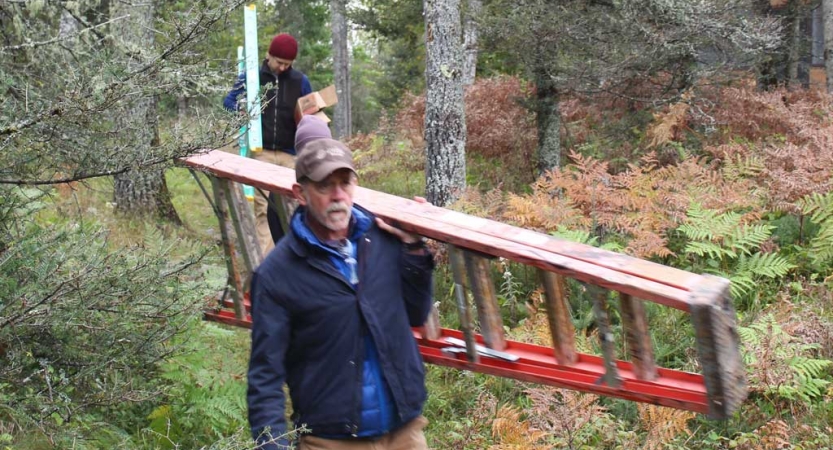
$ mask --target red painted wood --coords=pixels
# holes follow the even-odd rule
[[[414,232],[461,247],[503,257],[589,283],[689,312],[693,300],[689,290],[710,281],[698,275],[620,254],[562,240],[543,234],[496,222],[465,215],[441,208],[366,189],[358,188],[356,194],[355,202],[399,227]],[[293,170],[216,150],[184,159],[186,165],[243,183],[289,196],[295,176]]]

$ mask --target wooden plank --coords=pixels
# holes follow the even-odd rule
[[[409,211],[418,212],[421,216],[459,228],[501,238],[513,242],[525,245],[628,274],[684,290],[691,290],[697,283],[697,275],[684,271],[627,255],[608,251],[588,245],[574,242],[495,221],[425,204],[422,208],[414,209],[409,208]],[[391,194],[373,193],[374,198],[378,195],[387,196]]]
[[[653,349],[649,332],[644,305],[642,301],[627,294],[620,294],[620,307],[625,335],[630,358],[634,366],[637,377],[642,380],[654,380],[657,375]]]
[[[381,203],[372,198],[359,203],[396,226],[470,250],[501,257],[549,271],[590,284],[599,285],[611,290],[623,292],[672,307],[687,311],[690,307],[691,297],[689,292],[641,278],[556,254],[488,235],[468,231],[463,232],[455,226],[433,221],[414,214],[404,205],[398,207]]]
[[[481,331],[487,347],[497,350],[503,350],[506,346],[502,319],[495,289],[491,276],[489,260],[481,255],[465,250],[463,254],[468,278],[476,305]]]
[[[441,329],[439,316],[439,312],[435,303],[431,308],[429,315],[425,323],[421,328],[421,334],[425,336],[429,339],[433,339],[435,340],[440,338]]]
[[[708,301],[697,302],[698,306],[692,308],[691,314],[697,342],[698,357],[703,373],[709,399],[709,415],[714,418],[725,419],[740,406],[747,396],[746,381],[746,373],[739,350],[740,346],[735,313],[729,292],[729,281],[722,278],[705,275],[706,281],[692,294],[705,300],[718,299],[714,302]]]
[[[478,235],[487,235],[528,247],[547,251],[561,256],[599,266],[685,291],[691,291],[699,282],[699,275],[625,255],[560,239],[544,234],[426,204],[422,204],[409,200],[359,187],[356,192],[356,201],[374,212],[373,205],[397,205],[398,212],[417,214],[433,223],[444,223],[456,230],[464,229]],[[270,165],[231,154],[213,151],[184,159],[185,164],[205,168],[209,171],[264,189],[290,194],[295,172],[290,169]],[[420,232],[424,230],[403,221],[400,226],[409,231]]]
[[[466,280],[465,265],[463,254],[461,250],[449,244],[448,249],[449,260],[455,284],[454,289],[460,324],[460,329],[466,344],[467,357],[469,361],[476,362],[480,359],[476,349],[476,344],[473,321],[467,295],[468,285]]]
[[[563,277],[554,273],[539,269],[539,275],[545,294],[545,304],[555,357],[559,364],[570,365],[576,363],[575,336],[575,331],[570,312],[565,281]]]

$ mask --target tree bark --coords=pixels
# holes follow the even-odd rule
[[[787,86],[796,86],[799,84],[798,73],[801,51],[801,41],[802,37],[801,30],[801,22],[799,14],[799,8],[793,1],[790,6],[789,17],[789,44],[787,71],[787,78],[786,82]]]
[[[537,66],[535,70],[537,118],[538,146],[538,159],[537,164],[539,176],[546,172],[561,166],[561,156],[560,133],[561,122],[560,117],[558,92],[548,71],[542,66]]]
[[[462,76],[462,55],[460,0],[425,0],[426,47],[426,109],[425,113],[426,177],[426,199],[436,206],[445,206],[460,198],[465,188],[466,180],[465,155],[466,131]]]
[[[463,77],[463,82],[464,86],[470,85],[474,83],[476,76],[476,70],[478,53],[479,37],[479,33],[477,20],[482,10],[482,0],[468,0],[464,26],[464,41],[465,55]]]
[[[334,106],[333,134],[336,139],[348,138],[352,133],[351,93],[350,88],[350,73],[349,68],[350,56],[348,48],[348,32],[345,0],[331,0],[332,46],[335,85],[338,98],[338,103]]]
[[[823,49],[825,70],[826,72],[826,82],[827,92],[833,93],[833,0],[822,0],[823,30],[824,44]]]
[[[118,211],[132,215],[152,215],[177,223],[181,222],[171,201],[164,174],[164,169],[138,166],[127,172],[115,176],[114,189],[114,202]],[[122,0],[111,4],[111,17],[127,17],[112,29],[115,47],[126,57],[128,70],[135,70],[144,63],[146,48],[152,47],[156,5],[154,0]],[[153,148],[159,146],[157,103],[155,96],[140,92],[117,113],[120,131],[125,137],[129,135],[135,151],[146,154],[152,152]]]

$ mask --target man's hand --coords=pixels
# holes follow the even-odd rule
[[[420,235],[407,232],[398,228],[392,226],[380,218],[376,218],[376,222],[380,229],[391,234],[392,234],[401,240],[403,244],[414,244],[418,242],[423,238]],[[418,203],[427,203],[427,199],[415,195],[414,200]]]

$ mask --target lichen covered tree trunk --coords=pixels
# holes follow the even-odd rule
[[[803,44],[802,40],[804,37],[801,28],[800,8],[793,2],[790,6],[789,17],[789,48],[787,58],[787,78],[786,82],[788,86],[797,86],[801,83],[798,78],[799,67]]]
[[[115,176],[114,187],[114,202],[118,211],[133,215],[151,215],[166,219],[177,223],[181,222],[171,201],[164,175],[164,170],[153,167],[131,170]],[[147,65],[146,55],[153,54],[146,49],[152,48],[154,37],[153,31],[156,5],[154,0],[123,0],[111,3],[111,17],[126,17],[112,28],[113,44],[121,55],[127,58],[127,68],[130,73]],[[159,146],[157,107],[155,95],[150,92],[139,91],[124,98],[115,118],[122,138],[128,136],[134,150],[142,155],[153,155],[153,149]]]
[[[462,56],[460,0],[425,0],[426,42],[426,109],[425,113],[426,177],[426,199],[436,206],[446,206],[459,198],[465,188],[465,155],[466,131],[462,76]]]
[[[346,0],[331,0],[332,46],[333,56],[334,76],[338,102],[334,107],[333,130],[334,137],[337,139],[349,137],[352,133],[352,123],[349,62],[350,58],[348,47],[348,30],[345,9]]]
[[[476,69],[478,53],[479,39],[479,33],[477,20],[482,10],[482,0],[468,0],[464,25],[464,43],[465,53],[463,79],[463,85],[470,85],[474,83],[476,76]]]
[[[548,171],[560,167],[561,161],[560,128],[561,126],[558,91],[548,71],[542,66],[537,66],[535,70],[535,79],[537,95],[536,102],[538,142],[537,157],[538,174],[541,175]]]
[[[824,45],[823,53],[826,76],[827,92],[833,93],[833,0],[822,0],[823,27]]]

